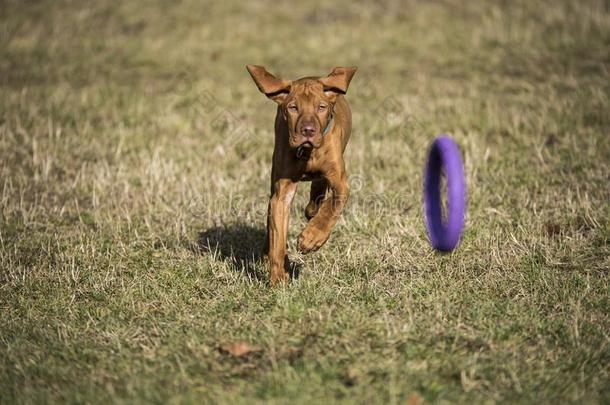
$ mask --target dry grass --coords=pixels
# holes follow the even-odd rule
[[[310,2],[297,5],[272,2],[146,2],[1,2],[0,20],[0,402],[251,402],[403,402],[420,397],[429,402],[608,402],[610,398],[610,205],[609,172],[610,144],[610,10],[604,1],[445,2]],[[270,290],[258,253],[265,224],[274,106],[259,94],[243,67],[247,63],[263,64],[287,78],[326,73],[335,65],[360,66],[348,95],[354,114],[354,132],[347,154],[353,194],[346,212],[326,247],[309,257],[293,256],[301,276],[285,288]],[[421,214],[421,177],[426,150],[434,134],[451,132],[463,149],[469,188],[468,226],[459,250],[450,255],[436,255],[427,243]],[[301,187],[291,222],[291,248],[304,220],[305,187]],[[258,349],[238,357],[221,348],[242,340]]]

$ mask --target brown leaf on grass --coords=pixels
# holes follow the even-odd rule
[[[407,405],[419,405],[421,402],[421,398],[419,395],[415,394],[411,394],[407,399]]]
[[[252,346],[248,343],[241,341],[237,341],[239,342],[234,342],[223,345],[220,348],[221,351],[237,357],[240,357],[252,353],[258,352],[262,350],[262,348],[258,346]]]

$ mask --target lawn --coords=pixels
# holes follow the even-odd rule
[[[265,1],[37,1],[3,0],[0,11],[0,403],[212,402],[217,403],[610,403],[610,7],[606,1],[316,1],[294,3]],[[303,227],[308,184],[302,183],[292,209],[288,250],[299,277],[279,288],[269,288],[267,269],[260,255],[266,223],[275,105],[257,91],[244,64],[259,64],[285,79],[327,74],[335,66],[359,66],[347,96],[353,111],[354,131],[345,156],[353,195],[327,245],[306,257],[296,253],[295,238]],[[434,253],[428,242],[422,215],[422,171],[430,141],[439,133],[450,133],[462,148],[468,187],[468,212],[461,246],[451,254]]]

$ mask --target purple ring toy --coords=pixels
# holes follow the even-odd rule
[[[464,227],[464,216],[466,201],[466,189],[464,173],[459,147],[449,136],[443,135],[436,138],[432,144],[429,153],[424,176],[424,206],[427,228],[430,241],[433,247],[440,251],[451,251],[457,247]],[[441,190],[441,177],[444,173],[446,177],[447,189],[446,195],[447,203],[447,212],[443,213]]]

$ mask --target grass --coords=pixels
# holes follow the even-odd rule
[[[91,402],[336,402],[377,403],[432,402],[607,403],[610,399],[610,113],[610,11],[605,1],[427,2],[311,2],[287,5],[274,2],[142,2],[12,1],[0,3],[0,403]],[[283,288],[269,289],[265,265],[257,255],[263,239],[273,136],[274,106],[257,91],[243,65],[262,64],[286,79],[325,73],[335,66],[359,66],[348,95],[354,114],[354,132],[346,154],[353,192],[348,207],[325,248],[307,257],[295,253],[294,239],[304,224],[305,184],[300,188],[291,219],[290,252],[301,276]],[[463,148],[469,191],[467,226],[460,248],[448,256],[432,252],[426,238],[421,209],[422,168],[430,140],[441,132],[451,133]],[[240,340],[259,349],[243,356],[230,355],[223,346]]]

